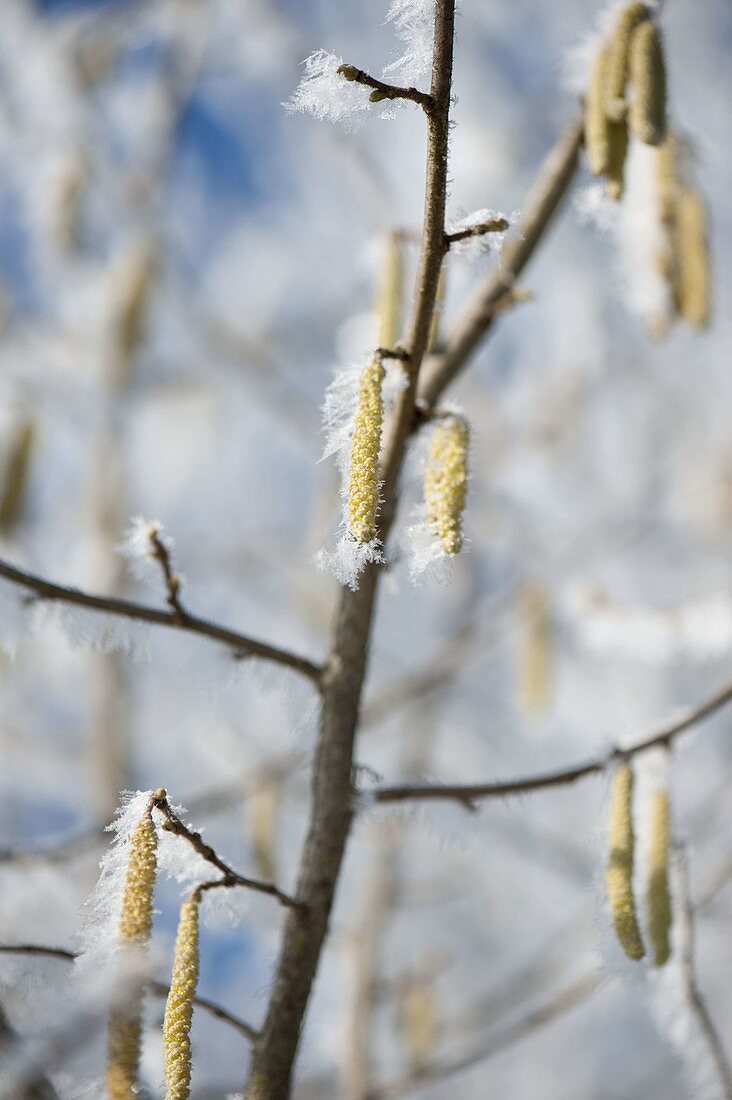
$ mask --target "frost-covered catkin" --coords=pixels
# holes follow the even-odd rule
[[[670,933],[672,914],[669,881],[669,820],[670,816],[668,792],[664,790],[657,790],[652,795],[650,809],[648,839],[648,880],[647,891],[648,933],[654,966],[662,966],[668,961],[670,954]]]
[[[383,404],[382,387],[385,371],[380,361],[374,361],[364,368],[360,380],[357,407],[354,422],[348,468],[347,519],[348,531],[358,542],[366,544],[376,539],[376,520],[379,498],[378,460],[381,443],[383,420]]]
[[[379,322],[379,332],[378,343],[381,348],[393,349],[398,341],[401,329],[401,318],[403,267],[402,244],[400,234],[393,230],[386,236],[384,258],[378,295],[377,306]]]
[[[649,18],[648,7],[642,3],[629,3],[620,13],[610,42],[605,79],[605,113],[610,120],[617,122],[624,120],[627,108],[626,92],[630,71],[630,50],[631,40],[637,27]]]
[[[600,47],[596,54],[592,70],[590,85],[588,89],[585,107],[584,130],[585,144],[590,170],[595,176],[602,176],[607,172],[609,155],[609,129],[610,123],[605,108],[605,87],[609,52],[607,47]]]
[[[29,419],[19,425],[11,440],[0,490],[0,532],[6,535],[12,533],[22,519],[26,501],[27,488],[36,435],[34,424]]]
[[[647,21],[639,24],[633,32],[630,45],[630,75],[632,94],[629,112],[629,123],[632,134],[645,144],[656,146],[664,141],[666,133],[666,75],[661,33],[655,22]]]
[[[163,1033],[164,1067],[166,1086],[166,1100],[188,1100],[190,1093],[191,1067],[191,1052],[190,1033],[199,966],[199,917],[200,893],[195,890],[181,907],[175,944],[171,982],[164,1015]]]
[[[467,462],[468,444],[468,427],[464,417],[451,415],[438,423],[432,434],[429,459],[424,478],[424,497],[428,515],[428,522],[440,539],[445,555],[456,555],[461,549],[463,540],[462,521],[467,492],[468,476]]]
[[[609,198],[617,202],[622,198],[625,184],[625,168],[628,149],[628,130],[626,122],[609,122],[608,127],[608,154],[606,174],[606,188]]]
[[[406,1058],[412,1073],[422,1072],[429,1063],[433,1053],[437,1036],[437,1017],[434,993],[429,983],[425,979],[414,978],[407,983],[401,992],[398,1015],[400,1027],[400,1035]]]
[[[633,892],[634,836],[632,813],[633,785],[633,773],[629,763],[623,762],[618,767],[612,783],[608,844],[608,861],[606,869],[606,887],[609,906],[618,941],[628,957],[639,961],[645,954],[637,920]]]
[[[157,865],[157,834],[151,814],[147,812],[133,831],[129,844],[129,853],[119,926],[119,946],[125,950],[145,948],[149,941],[152,925],[154,889]],[[141,1034],[141,998],[137,1004],[111,1009],[108,1029],[108,1051],[106,1081],[110,1100],[130,1100],[138,1095],[138,1080]]]
[[[690,324],[696,327],[704,327],[708,324],[710,312],[711,283],[707,228],[707,216],[704,202],[697,190],[684,186],[679,195],[676,207],[676,254],[678,267],[677,280],[678,307],[680,315]]]
[[[532,584],[525,587],[521,593],[519,604],[520,628],[521,636],[518,657],[518,682],[519,702],[522,710],[530,719],[539,715],[547,708],[551,693],[551,607],[547,591],[542,585]]]

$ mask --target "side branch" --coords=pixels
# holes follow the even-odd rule
[[[378,789],[371,795],[378,804],[407,800],[455,800],[467,805],[478,799],[505,797],[530,793],[536,790],[569,785],[586,777],[602,773],[617,760],[631,757],[655,747],[668,746],[678,737],[718,711],[732,701],[732,682],[680,719],[664,726],[625,749],[617,749],[569,769],[532,776],[502,783],[470,785],[452,785],[394,786]]]
[[[518,227],[517,236],[505,246],[501,267],[486,276],[449,337],[444,351],[426,364],[418,395],[429,406],[434,405],[445,388],[453,381],[490,327],[500,305],[529,261],[552,221],[555,213],[570,186],[576,172],[583,134],[582,120],[578,117],[568,126],[542,164],[538,177],[526,201],[524,214]]]
[[[67,949],[37,944],[0,944],[0,954],[17,955],[51,958],[72,963],[76,957],[76,953]],[[257,1037],[258,1033],[251,1025],[214,1002],[204,997],[194,996],[194,1004],[210,1014],[226,1023],[252,1042]],[[152,981],[149,987],[156,996],[166,998],[171,989],[164,982]]]
[[[429,111],[434,107],[434,99],[430,94],[424,93],[412,86],[405,87],[390,84],[379,80],[357,67],[347,64],[339,65],[338,72],[348,81],[357,83],[373,89],[369,98],[373,103],[387,100],[404,99],[414,102],[421,106],[424,110]]]
[[[320,686],[322,671],[320,666],[306,658],[260,641],[179,610],[166,611],[123,599],[93,595],[74,588],[59,585],[15,567],[0,559],[0,576],[32,593],[35,598],[45,601],[80,606],[90,610],[150,623],[208,637],[230,647],[237,658],[258,657],[291,668]]]
[[[509,223],[507,219],[503,217],[497,217],[445,235],[445,244],[448,249],[454,244],[470,238],[484,235],[496,232],[505,232],[509,227]]]
[[[166,791],[160,787],[152,796],[152,805],[166,818],[163,828],[186,840],[201,857],[222,873],[221,879],[201,884],[199,889],[207,890],[219,887],[245,887],[273,897],[282,905],[291,909],[304,910],[305,906],[294,898],[280,890],[276,885],[249,878],[238,873],[220,858],[212,847],[206,843],[200,833],[193,830],[184,824],[172,809],[168,801]]]

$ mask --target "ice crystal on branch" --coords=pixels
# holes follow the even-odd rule
[[[393,24],[397,36],[404,45],[404,53],[385,68],[384,75],[397,78],[407,84],[418,84],[429,76],[432,60],[435,11],[435,0],[392,0],[387,16],[387,21]]]
[[[479,209],[461,218],[448,226],[447,235],[459,234],[462,238],[451,243],[451,252],[459,254],[469,259],[474,259],[480,255],[488,252],[498,264],[501,260],[503,248],[508,237],[516,230],[520,217],[520,211],[514,211],[508,215],[489,209]]]
[[[362,119],[352,117],[360,112],[368,112],[372,105],[369,101],[369,91],[364,86],[347,80],[339,71],[344,59],[321,48],[305,59],[303,75],[300,83],[285,106],[288,113],[302,112],[311,114],[317,119],[334,123],[345,122],[349,129],[355,129]]]

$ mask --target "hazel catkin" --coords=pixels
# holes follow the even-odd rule
[[[606,888],[611,915],[618,940],[627,957],[639,961],[645,954],[637,920],[633,892],[634,836],[632,815],[633,775],[630,764],[626,761],[620,764],[615,773],[612,784],[608,842],[608,860],[606,870]]]

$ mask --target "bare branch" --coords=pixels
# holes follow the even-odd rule
[[[296,891],[309,908],[303,920],[288,918],[261,1037],[255,1045],[245,1097],[249,1100],[287,1100],[303,1020],[328,928],[329,919],[352,818],[352,780],[354,740],[358,724],[360,699],[365,675],[379,572],[373,565],[362,574],[357,592],[342,591],[327,669],[323,677],[323,700],[320,729],[313,770],[310,816]],[[405,345],[410,357],[406,368],[407,385],[397,398],[383,450],[383,505],[379,536],[386,542],[395,512],[398,480],[409,436],[413,430],[418,375],[427,348],[444,251],[447,164],[454,33],[454,0],[436,0],[431,92],[432,106],[426,113],[428,133],[424,225],[414,302]]]
[[[180,597],[181,577],[173,567],[170,551],[163,538],[157,528],[152,527],[149,534],[152,555],[159,564],[163,575],[167,592],[167,602],[177,621],[182,622],[187,618],[187,614],[183,608]]]
[[[12,954],[50,958],[71,962],[77,957],[76,953],[67,949],[35,944],[0,944],[0,954]],[[199,996],[194,996],[194,1004],[210,1014],[226,1023],[248,1039],[252,1040],[256,1039],[258,1031],[243,1020],[209,999]],[[163,982],[153,981],[149,987],[156,996],[163,998],[167,997],[169,990],[169,986]]]
[[[208,637],[230,647],[238,659],[257,657],[291,668],[320,686],[323,668],[308,659],[210,622],[186,612],[166,611],[122,599],[90,594],[77,589],[56,584],[0,560],[0,576],[32,593],[40,600],[80,606],[92,611],[106,613]]]
[[[394,85],[378,80],[366,72],[354,66],[347,64],[341,64],[338,69],[338,73],[347,81],[361,84],[372,89],[369,99],[375,103],[387,100],[405,99],[414,102],[419,105],[426,111],[433,110],[434,102],[432,95],[420,91],[411,85],[407,87]]]
[[[542,789],[568,785],[588,776],[602,773],[616,760],[633,756],[652,748],[669,745],[678,737],[718,711],[732,701],[732,682],[681,718],[663,726],[625,749],[617,749],[569,769],[522,778],[506,782],[471,785],[446,785],[392,786],[373,791],[372,798],[380,804],[410,799],[427,800],[453,799],[466,804],[479,799],[520,795]]]
[[[474,1066],[527,1037],[588,999],[599,987],[595,972],[584,975],[570,984],[546,1003],[529,1011],[506,1026],[496,1029],[466,1054],[428,1066],[419,1072],[407,1075],[377,1087],[368,1095],[368,1100],[394,1100],[411,1092],[421,1086],[443,1080]]]
[[[283,906],[301,911],[305,909],[305,905],[282,891],[272,883],[266,883],[240,875],[219,857],[213,848],[204,841],[201,834],[187,827],[173,811],[168,801],[166,792],[162,787],[153,793],[152,804],[165,818],[164,828],[187,841],[201,857],[222,873],[222,879],[200,884],[198,889],[205,890],[221,887],[245,887],[273,897]]]
[[[562,134],[542,165],[535,184],[527,199],[516,238],[507,244],[500,269],[489,272],[448,338],[444,351],[440,355],[432,357],[426,366],[419,390],[419,397],[431,407],[462,369],[493,322],[499,305],[529,261],[548,228],[574,177],[582,140],[582,120],[576,118]]]

